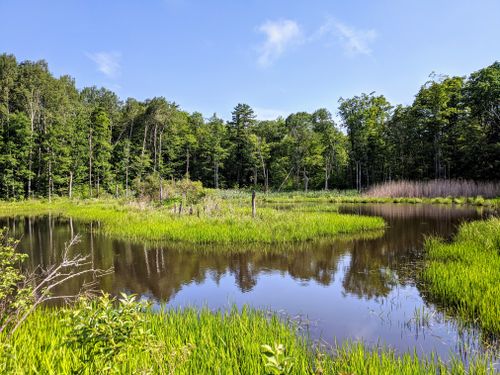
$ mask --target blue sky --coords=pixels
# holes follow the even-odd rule
[[[14,53],[19,60],[46,59],[54,75],[69,74],[75,78],[78,87],[93,85],[104,86],[115,91],[121,98],[134,97],[141,100],[149,97],[164,96],[189,111],[199,111],[208,116],[215,112],[228,120],[233,107],[241,101],[250,104],[262,119],[304,110],[309,112],[324,106],[335,113],[339,98],[375,91],[386,96],[393,103],[409,104],[420,86],[426,81],[431,72],[452,75],[465,75],[488,65],[500,58],[500,0],[432,0],[367,0],[363,1],[319,0],[145,0],[141,1],[123,0],[56,0],[46,1],[0,0],[0,52]]]

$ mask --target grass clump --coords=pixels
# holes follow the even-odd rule
[[[259,207],[255,218],[252,217],[251,207],[248,203],[244,205],[236,201],[218,201],[213,209],[202,206],[186,209],[181,216],[171,207],[140,206],[116,200],[102,200],[74,201],[59,199],[52,202],[32,201],[0,203],[0,216],[38,215],[51,213],[88,222],[93,221],[100,221],[100,230],[105,234],[133,240],[168,241],[178,241],[196,243],[277,243],[312,240],[319,238],[350,234],[380,229],[384,228],[385,224],[381,218],[339,214],[328,209],[314,211],[307,209],[282,210],[271,207]]]
[[[163,310],[159,312],[137,309],[130,305],[130,298],[120,301],[114,308],[126,313],[117,316],[105,295],[100,300],[65,310],[40,310],[31,316],[0,353],[0,372],[13,374],[36,373],[65,374],[69,373],[164,374],[331,374],[464,374],[469,373],[484,374],[489,373],[488,362],[484,359],[473,361],[469,368],[458,360],[446,364],[434,357],[420,358],[414,353],[399,355],[385,347],[368,348],[360,343],[348,343],[332,348],[313,348],[304,336],[298,335],[298,326],[291,321],[284,321],[273,314],[248,308],[212,312],[206,309]],[[110,331],[106,326],[111,318],[114,329]],[[91,330],[82,327],[88,320]],[[77,321],[76,329],[70,319]],[[5,342],[0,334],[0,345]]]
[[[464,321],[481,327],[485,333],[500,336],[500,218],[493,218],[486,221],[480,221],[462,224],[453,243],[447,243],[435,238],[429,239],[425,245],[427,252],[427,263],[422,275],[425,285],[426,292],[430,298],[459,315]]]

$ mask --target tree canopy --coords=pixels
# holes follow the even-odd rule
[[[121,101],[116,94],[106,88],[88,87],[79,90],[70,76],[53,77],[45,61],[17,61],[13,55],[1,54],[0,59],[0,198],[11,199],[26,197],[62,195],[87,197],[105,194],[132,194],[140,182],[152,176],[160,180],[189,178],[214,188],[253,187],[267,189],[301,189],[364,188],[379,182],[403,179],[465,178],[479,180],[500,180],[500,63],[496,62],[466,77],[433,76],[419,89],[412,104],[407,106],[391,104],[383,95],[372,93],[341,99],[335,114],[322,107],[312,113],[300,112],[290,114],[287,118],[259,121],[249,104],[240,103],[235,106],[231,120],[226,122],[216,115],[206,118],[199,112],[187,113],[178,104],[160,96],[141,101],[131,98]]]

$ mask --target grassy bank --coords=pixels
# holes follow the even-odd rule
[[[463,224],[460,229],[453,243],[446,243],[437,239],[429,239],[425,245],[427,252],[427,263],[422,275],[425,283],[425,289],[431,299],[457,314],[467,322],[480,326],[487,333],[500,337],[500,219],[494,218],[489,220]]]
[[[104,363],[112,368],[110,373],[165,374],[265,374],[273,373],[308,374],[460,374],[470,373],[481,374],[488,373],[486,361],[478,362],[472,365],[470,372],[458,360],[445,364],[436,359],[422,359],[413,354],[398,355],[389,349],[379,348],[370,350],[361,344],[346,344],[336,348],[313,351],[308,343],[297,334],[293,324],[283,322],[275,316],[248,309],[214,313],[207,310],[200,311],[188,309],[157,313],[145,312],[134,326],[137,333],[132,345],[126,343],[118,349],[120,353]],[[85,347],[76,348],[70,345],[71,326],[62,324],[67,317],[63,311],[42,311],[32,316],[12,338],[1,356],[0,372],[12,374],[40,373],[49,374],[65,374],[77,369],[86,369],[80,373],[92,374],[92,363],[98,368],[105,362],[91,362],[88,357],[84,357]],[[270,345],[273,350],[276,344],[282,344],[286,352],[282,355],[275,353],[275,359],[284,368],[291,365],[291,371],[273,372],[264,365],[270,361],[262,355],[262,345]]]
[[[237,200],[221,200],[215,203],[194,207],[191,215],[186,208],[182,215],[173,212],[172,207],[163,207],[141,206],[117,200],[97,200],[75,201],[61,199],[50,202],[35,200],[16,202],[0,202],[0,216],[42,215],[50,213],[89,222],[98,220],[101,224],[99,230],[108,235],[134,240],[169,241],[178,241],[196,243],[276,243],[311,240],[318,238],[352,234],[384,228],[384,221],[380,218],[338,214],[337,212],[302,210],[280,210],[270,207],[259,207],[254,219],[248,203],[243,204]]]
[[[326,193],[314,195],[294,193],[271,194],[262,198],[265,203],[295,203],[308,202],[342,204],[362,204],[366,203],[381,204],[387,203],[406,204],[445,204],[483,206],[500,206],[500,198],[486,199],[480,196],[476,197],[441,197],[429,198],[407,197],[373,197],[361,195],[339,195]]]

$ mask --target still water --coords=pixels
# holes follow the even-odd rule
[[[426,301],[416,275],[422,256],[423,239],[433,234],[450,240],[462,221],[482,219],[492,213],[474,208],[433,205],[414,205],[366,204],[341,206],[339,211],[384,217],[388,225],[385,231],[364,239],[323,240],[294,245],[282,250],[271,247],[259,252],[254,248],[221,251],[205,246],[171,244],[151,245],[112,239],[98,234],[99,223],[86,224],[53,216],[0,219],[0,226],[8,226],[14,236],[21,239],[19,249],[29,254],[29,267],[45,267],[59,260],[65,243],[76,233],[82,238],[73,251],[89,255],[94,267],[103,269],[114,268],[114,273],[100,280],[100,288],[114,294],[121,292],[135,293],[157,305],[165,304],[170,307],[205,306],[214,309],[247,304],[254,307],[268,309],[298,320],[308,327],[311,338],[329,343],[363,339],[367,344],[385,344],[400,351],[415,350],[422,355],[434,351],[446,359],[452,353],[466,358],[483,347],[479,334],[473,330],[461,330],[452,318],[447,318],[433,305]],[[75,292],[84,280],[74,280],[56,293],[67,295]]]

